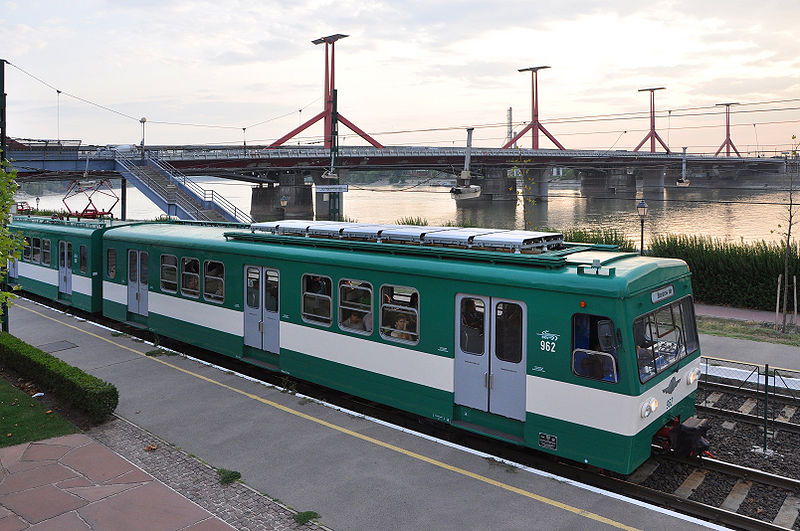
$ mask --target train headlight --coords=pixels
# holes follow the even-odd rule
[[[641,409],[641,418],[648,418],[651,414],[655,412],[658,407],[658,401],[654,396],[646,402],[642,404]]]
[[[701,367],[696,367],[688,373],[686,377],[686,381],[687,385],[692,385],[696,383],[699,379],[701,375]]]

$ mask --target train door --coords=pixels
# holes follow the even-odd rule
[[[128,311],[139,315],[148,316],[148,253],[144,251],[129,249],[128,254]]]
[[[72,295],[72,246],[71,242],[60,240],[59,243],[59,295]]]
[[[456,298],[456,338],[454,380],[454,400],[457,404],[524,421],[525,417],[526,379],[526,308],[523,302],[482,296],[458,294]]]
[[[244,344],[258,349],[277,354],[280,348],[279,334],[280,328],[279,305],[279,271],[265,267],[246,265],[244,269],[245,287],[244,336]]]
[[[7,274],[9,279],[14,279],[18,278],[18,261],[13,258],[9,258],[7,264]]]

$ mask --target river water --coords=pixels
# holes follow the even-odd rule
[[[549,199],[545,201],[519,197],[518,201],[490,202],[464,207],[458,206],[450,197],[447,187],[420,185],[350,185],[350,191],[344,195],[344,217],[360,222],[393,223],[403,217],[423,217],[432,225],[441,225],[449,222],[461,225],[536,230],[551,229],[559,231],[571,228],[596,229],[616,229],[638,244],[640,236],[640,222],[635,206],[642,197],[641,191],[635,196],[620,197],[610,194],[603,197],[584,198],[577,183],[551,185]],[[650,207],[645,222],[645,241],[659,234],[705,235],[728,241],[779,241],[786,227],[788,195],[787,191],[766,191],[690,188],[669,188],[662,192],[643,196]],[[250,208],[250,184],[205,177],[195,177],[204,188],[215,190],[246,211]],[[162,212],[133,186],[128,186],[128,219],[155,219]],[[63,210],[63,192],[41,192],[39,206],[43,209]],[[75,197],[70,202],[71,208],[81,210],[86,204],[86,197]],[[35,195],[21,191],[16,197],[35,206]],[[113,199],[95,196],[95,205],[106,209]],[[117,217],[121,208],[118,204],[113,210]],[[114,192],[119,196],[119,181]]]

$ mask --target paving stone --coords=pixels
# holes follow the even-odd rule
[[[31,443],[22,456],[22,461],[43,460],[57,460],[64,456],[71,448],[67,446]]]
[[[97,486],[75,487],[63,489],[72,494],[76,495],[90,502],[97,501],[135,487],[135,485],[126,484],[128,485],[105,485]]]
[[[28,524],[16,516],[11,515],[0,519],[0,531],[18,531],[24,529],[29,528]]]
[[[73,471],[57,463],[53,463],[36,467],[6,476],[0,484],[0,495],[16,492],[44,485],[52,484],[65,479],[77,476]]]
[[[128,462],[101,445],[94,442],[90,444],[76,448],[62,458],[60,462],[72,468],[93,481],[100,483],[122,475],[133,470],[133,466]]]
[[[34,525],[30,527],[30,531],[85,531],[91,529],[78,515],[75,511],[70,511],[70,512],[62,514],[56,517]]]
[[[31,523],[37,523],[86,505],[86,501],[81,498],[49,485],[31,489],[7,495],[0,499],[1,503],[15,513]]]
[[[50,444],[60,446],[68,446],[72,448],[76,448],[93,442],[92,439],[82,434],[72,434],[50,439],[42,442],[42,444]]]
[[[18,463],[21,459],[29,444],[25,443],[9,447],[0,448],[0,467],[6,469]]]

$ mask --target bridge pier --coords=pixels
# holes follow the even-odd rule
[[[312,199],[312,190],[310,186],[304,184],[304,176],[296,172],[280,172],[276,176],[278,182],[261,185],[252,188],[251,199],[251,217],[256,221],[267,221],[280,219],[309,218],[313,214]],[[287,197],[287,207],[281,207],[281,197]]]
[[[549,192],[549,176],[552,175],[552,168],[531,168],[522,170],[523,192],[523,200],[536,202],[541,201],[547,201]]]
[[[587,197],[608,197],[614,195],[635,195],[636,189],[636,178],[634,174],[629,174],[625,168],[612,168],[603,170],[588,169],[580,171],[581,183],[581,194]]]
[[[657,167],[653,168],[646,168],[639,171],[642,179],[642,188],[645,193],[653,191],[651,192],[663,191],[665,184],[665,179],[667,172],[666,167]]]

